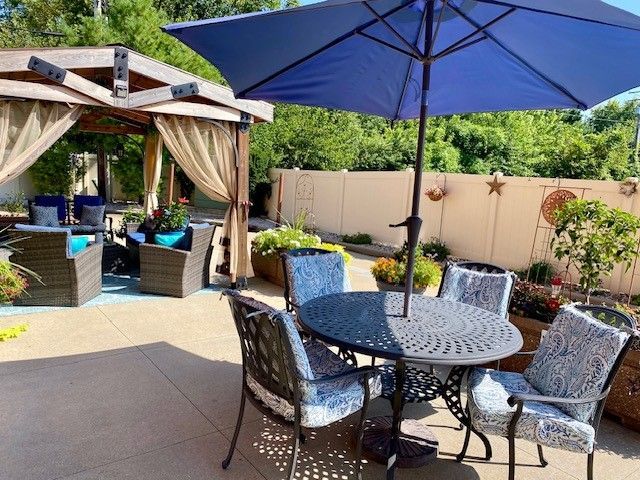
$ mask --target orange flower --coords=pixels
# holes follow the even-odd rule
[[[188,204],[189,202],[189,200],[185,197],[179,197],[178,199],[178,203],[183,204]]]

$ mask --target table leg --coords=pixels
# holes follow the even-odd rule
[[[486,436],[473,428],[466,410],[462,405],[461,392],[462,381],[470,369],[468,366],[453,366],[443,386],[443,397],[448,408],[452,415],[462,424],[477,436],[478,436],[485,446],[485,459],[490,460],[492,456],[492,451],[490,443]],[[464,451],[456,457],[458,461],[462,461],[464,457]]]
[[[389,451],[389,455],[387,463],[387,480],[393,480],[395,476],[395,472],[402,420],[403,406],[403,401],[402,394],[405,380],[406,368],[406,363],[400,360],[396,362],[395,374],[396,388],[393,396],[392,407],[393,412],[391,432],[391,441]]]

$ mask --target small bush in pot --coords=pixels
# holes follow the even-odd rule
[[[439,262],[444,262],[451,253],[450,249],[446,245],[446,244],[437,238],[433,237],[427,242],[422,245],[422,254],[426,256],[430,257]]]
[[[371,273],[377,281],[391,286],[400,287],[404,286],[406,273],[406,259],[399,261],[394,258],[378,258],[371,268]],[[413,287],[419,290],[423,290],[429,287],[438,285],[442,275],[442,271],[439,265],[430,259],[421,256],[416,258],[415,263],[413,281]]]

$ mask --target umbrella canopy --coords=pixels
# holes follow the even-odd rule
[[[214,64],[227,79],[238,97],[334,108],[377,115],[392,119],[420,118],[411,216],[397,226],[407,226],[409,245],[405,291],[404,315],[409,317],[415,254],[421,223],[419,213],[426,116],[489,111],[565,108],[585,109],[640,84],[640,63],[636,60],[640,39],[640,18],[597,0],[329,0],[318,4],[291,9],[169,25],[163,29],[192,48]]]
[[[215,65],[229,82],[238,97],[328,107],[378,115],[391,119],[417,118],[420,112],[423,62],[432,62],[429,98],[429,115],[492,111],[559,108],[587,108],[640,84],[640,62],[636,61],[640,44],[640,18],[597,0],[450,0],[443,6],[442,0],[436,0],[432,22],[435,38],[430,54],[425,51],[426,0],[331,0],[299,8],[174,24],[164,30],[188,45]]]

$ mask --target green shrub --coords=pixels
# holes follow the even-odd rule
[[[430,257],[437,261],[441,262],[447,259],[447,257],[451,254],[450,250],[445,243],[434,237],[429,240],[431,241],[422,244],[422,255]]]
[[[126,229],[126,225],[129,223],[144,223],[146,216],[145,212],[139,209],[135,209],[132,207],[130,207],[123,213],[120,225],[116,233],[119,238],[125,238],[127,232]]]
[[[549,283],[557,271],[550,263],[543,261],[539,261],[531,264],[531,265],[518,273],[522,280],[526,280],[538,284],[543,285]]]
[[[372,242],[372,236],[366,233],[361,233],[359,232],[355,234],[346,234],[341,237],[342,241],[347,243],[363,245],[370,245]]]
[[[13,213],[26,213],[25,202],[26,201],[24,192],[18,191],[6,194],[3,200],[0,204],[0,208],[8,212]]]

